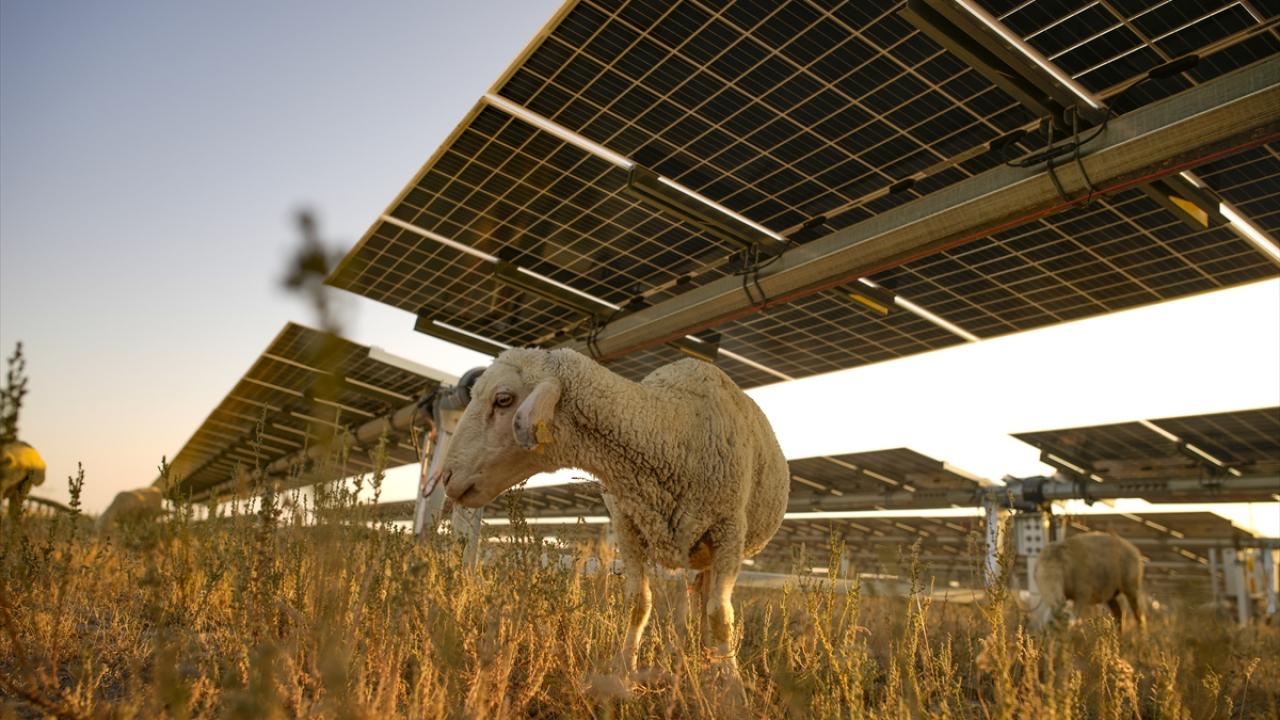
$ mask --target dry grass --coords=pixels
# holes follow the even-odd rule
[[[500,548],[478,569],[465,568],[447,536],[424,548],[391,527],[348,522],[305,526],[273,498],[259,511],[197,524],[186,511],[170,522],[98,538],[78,519],[28,520],[0,531],[0,717],[371,717],[712,717],[729,715],[724,684],[706,671],[699,651],[681,642],[667,611],[675,586],[659,584],[656,613],[640,659],[651,680],[623,699],[598,677],[611,669],[624,623],[621,576],[542,566],[543,548],[532,537]],[[741,673],[747,692],[747,717],[1180,718],[1278,717],[1280,698],[1280,632],[1273,628],[1236,629],[1215,618],[1177,612],[1154,620],[1145,640],[1130,632],[1118,636],[1103,616],[1050,636],[1026,635],[1004,597],[989,606],[945,605],[918,594],[896,600],[839,594],[817,580],[781,592],[743,589],[738,593]],[[350,496],[338,492],[320,502],[351,506]]]

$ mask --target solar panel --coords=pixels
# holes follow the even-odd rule
[[[939,461],[905,448],[793,460],[789,462],[791,473],[790,508],[792,512],[803,511],[808,501],[826,497],[848,495],[871,495],[886,491],[904,491],[927,497],[933,492],[960,490],[976,490],[987,485],[986,481]],[[518,502],[521,514],[531,518],[604,516],[608,514],[602,499],[600,483],[589,481],[564,485],[524,488],[511,496],[511,502]],[[875,509],[877,503],[869,501],[863,505],[844,509]]]
[[[1018,127],[1034,119],[988,82],[931,43],[896,14],[897,3],[844,2],[825,10],[803,3],[735,3],[717,10],[698,3],[578,3],[497,92],[773,229],[788,228]]]
[[[987,337],[1085,317],[1273,276],[1277,266],[1226,226],[1193,231],[1140,190],[1129,190],[1095,202],[1091,207],[1075,208],[876,275],[878,283],[917,301],[930,310],[980,336]]]
[[[980,4],[1076,80],[1096,94],[1123,83],[1169,61],[1235,37],[1248,36],[1230,52],[1212,56],[1205,67],[1197,67],[1175,77],[1169,83],[1141,87],[1133,102],[1148,103],[1280,50],[1275,32],[1257,32],[1259,26],[1276,15],[1275,5],[1229,0],[1209,0],[1193,3],[1165,2],[1158,0],[1122,0],[1072,1],[1061,3],[1029,3],[1006,0],[980,0]]]
[[[982,576],[981,559],[984,553],[983,520],[979,517],[920,517],[796,518],[786,520],[775,538],[758,559],[760,565],[780,570],[791,570],[802,554],[808,567],[825,567],[832,561],[834,544],[843,544],[842,557],[849,561],[851,571],[909,576],[913,558],[919,558],[923,577],[967,577],[980,584]],[[1129,514],[1125,513],[1066,515],[1070,534],[1093,531],[1109,532],[1134,542],[1147,562],[1147,576],[1202,574],[1207,571],[1206,550],[1194,541],[1245,542],[1254,536],[1212,512]],[[1025,584],[1025,565],[1017,562],[1012,571]]]
[[[1211,479],[1233,475],[1247,477],[1280,473],[1280,408],[1262,408],[1225,413],[1015,434],[1020,439],[1040,449],[1042,454],[1066,469],[1080,468],[1079,474],[1101,482],[1125,480],[1195,478]],[[1216,501],[1229,502],[1269,501],[1280,489],[1280,482],[1270,489],[1224,491],[1207,482],[1204,495],[1179,498],[1194,502]],[[1167,502],[1176,498],[1151,498]]]
[[[505,495],[508,503],[515,503],[521,513],[526,517],[544,518],[549,517],[597,517],[609,514],[602,499],[600,483],[593,481],[585,481],[560,485],[521,489],[517,492]]]
[[[173,458],[171,478],[176,479],[179,493],[197,495],[236,479],[238,470],[248,471],[265,466],[332,435],[334,428],[353,430],[368,421],[399,410],[437,385],[436,381],[368,357],[369,347],[289,322]],[[417,450],[407,440],[389,443],[387,468],[417,462]],[[371,470],[375,462],[365,452],[353,450],[347,460],[352,473]]]
[[[904,491],[926,496],[933,491],[975,491],[990,484],[984,480],[910,449],[894,449],[830,456],[815,457],[789,461],[792,479],[790,508],[795,512],[803,507],[806,501],[830,496],[857,495],[872,495],[885,492]],[[876,503],[869,503],[864,507],[850,507],[841,509],[875,509]]]
[[[694,2],[580,0],[569,5],[496,85],[403,193],[342,264],[328,282],[510,345],[553,345],[585,334],[590,322],[566,308],[495,283],[487,257],[504,260],[619,306],[640,295],[653,304],[735,271],[734,247],[669,213],[647,206],[626,193],[626,171],[617,162],[564,139],[569,132],[660,174],[780,234],[815,221],[810,237],[838,230],[996,166],[1006,159],[986,144],[1036,121],[1031,112],[903,19],[897,2],[739,2],[723,7]],[[839,369],[953,345],[966,333],[989,337],[1277,275],[1277,266],[1228,228],[1192,229],[1140,191],[1132,190],[877,274],[875,282],[962,328],[959,333],[906,311],[879,317],[831,290],[719,327],[722,348],[747,362],[722,356],[720,364],[744,387]],[[1086,3],[983,3],[1017,33],[1123,112],[1280,51],[1271,11],[1236,2],[1211,3],[1190,14],[1183,4],[1141,0]],[[1200,168],[1204,181],[1271,232],[1277,226],[1277,154],[1269,147],[1222,161]],[[1204,56],[1197,66],[1167,80],[1137,82],[1152,67],[1193,50]],[[669,354],[661,349],[617,365],[624,376],[639,377]],[[1020,142],[1026,150],[1044,144],[1034,133]]]

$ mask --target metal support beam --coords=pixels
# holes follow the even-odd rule
[[[606,359],[616,358],[828,289],[1058,212],[1089,200],[1088,184],[1073,162],[1056,170],[1068,198],[1064,200],[1047,173],[1038,168],[999,167],[787,252],[760,273],[759,287],[766,299],[763,303],[743,292],[739,277],[725,277],[611,323],[593,336],[592,351]],[[1280,138],[1280,58],[1274,56],[1114,119],[1081,161],[1097,193],[1117,192]],[[576,342],[568,345],[587,353],[586,343]]]
[[[1280,494],[1280,475],[1268,474],[1239,477],[1231,476],[1125,480],[1080,483],[1050,478],[1029,478],[1012,480],[1007,485],[964,490],[868,493],[795,497],[789,502],[788,512],[912,509],[935,509],[955,507],[982,507],[990,496],[1005,507],[1027,509],[1058,500],[1095,500],[1141,498],[1164,502],[1213,502],[1215,495],[1237,493]]]
[[[1142,498],[1157,502],[1213,502],[1216,495],[1256,491],[1260,497],[1270,494],[1280,494],[1280,475],[1267,474],[1238,477],[1225,475],[1220,477],[1201,477],[1129,480],[1110,480],[1100,483],[1078,483],[1049,479],[1039,485],[1039,497],[1046,501],[1076,499],[1092,500],[1134,498]],[[1020,499],[1027,499],[1022,491],[1011,491]]]

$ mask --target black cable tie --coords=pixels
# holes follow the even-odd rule
[[[1085,183],[1088,192],[1082,207],[1086,208],[1090,206],[1096,193],[1095,188],[1082,162],[1080,150],[1082,144],[1079,135],[1079,115],[1078,110],[1074,105],[1071,110],[1074,148],[1074,159]]]
[[[1071,200],[1065,191],[1056,173],[1055,167],[1053,163],[1054,154],[1048,151],[1045,160],[1047,171],[1062,201],[1069,204]],[[1053,129],[1054,125],[1051,117],[1047,123],[1048,145],[1049,151],[1053,149],[1054,137]]]
[[[589,328],[586,344],[590,357],[598,362],[601,360],[602,355],[597,342],[598,335],[602,327],[598,320],[593,316],[591,320],[591,324]]]

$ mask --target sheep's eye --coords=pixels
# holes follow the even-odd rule
[[[505,408],[511,406],[515,399],[514,394],[507,392],[498,392],[494,398],[494,406],[500,408]]]

